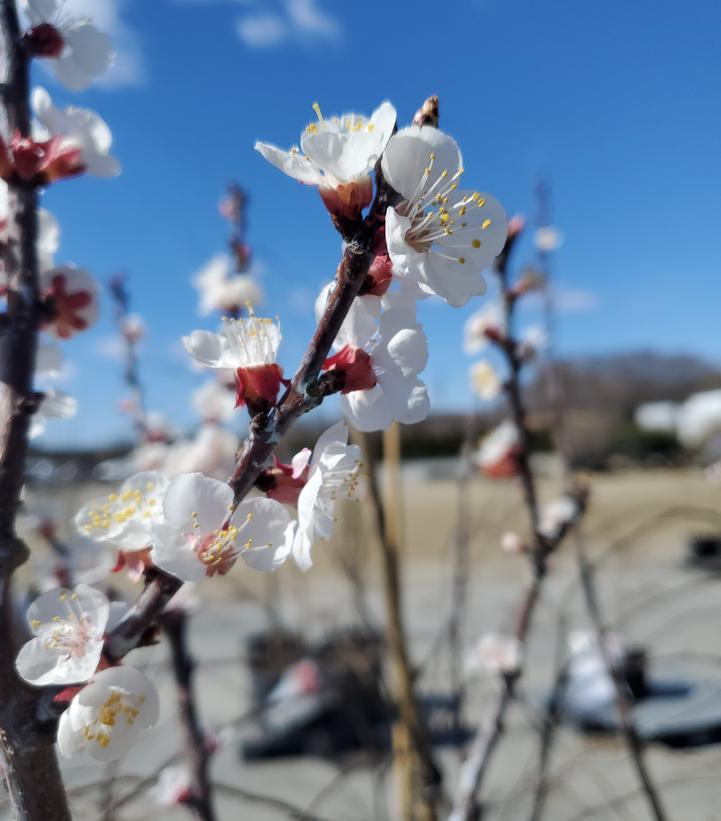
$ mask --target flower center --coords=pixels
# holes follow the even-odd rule
[[[108,747],[112,736],[112,728],[116,727],[120,719],[124,719],[125,725],[129,727],[135,723],[146,697],[140,695],[134,695],[123,690],[112,688],[111,693],[99,709],[97,717],[83,726],[83,736],[88,741],[94,741],[104,748]]]

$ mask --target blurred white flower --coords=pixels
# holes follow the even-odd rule
[[[294,179],[309,185],[317,186],[327,208],[334,214],[349,218],[356,217],[372,200],[372,181],[369,175],[391,138],[396,119],[396,109],[388,102],[383,102],[368,119],[360,114],[349,113],[329,118],[323,117],[317,104],[313,104],[319,121],[308,126],[299,139],[303,154],[295,147],[285,151],[267,143],[256,142],[255,147],[266,160]]]
[[[537,229],[535,233],[535,244],[538,249],[543,252],[551,252],[556,250],[563,244],[563,235],[558,229],[553,226],[544,226]]]
[[[387,208],[385,225],[388,251],[394,267],[394,274],[415,280],[424,292],[437,295],[455,307],[464,305],[471,296],[483,293],[486,287],[481,271],[492,263],[506,242],[507,220],[502,207],[492,196],[475,190],[457,188],[463,172],[460,150],[453,139],[439,130],[429,126],[409,126],[392,137],[382,158],[382,168],[385,179],[404,199],[398,206]]]
[[[226,254],[217,254],[209,260],[193,278],[192,282],[199,295],[199,312],[203,317],[215,311],[222,313],[237,311],[249,305],[255,307],[263,301],[263,294],[261,288],[249,274],[234,274],[232,258]]]
[[[240,557],[256,570],[273,571],[284,562],[290,552],[292,536],[292,524],[285,508],[271,499],[254,498],[243,501],[233,510],[233,491],[226,483],[195,473],[181,475],[170,482],[163,500],[164,520],[154,524],[151,557],[156,565],[184,581],[198,581],[205,576],[225,575]]]
[[[163,498],[169,482],[164,475],[156,471],[140,472],[124,482],[118,491],[89,502],[82,507],[75,517],[75,526],[81,534],[98,541],[111,543],[124,551],[138,551],[147,548],[151,541],[150,527],[163,519]]]
[[[94,78],[104,73],[112,66],[115,56],[109,38],[93,26],[91,22],[83,18],[74,18],[66,15],[64,0],[23,0],[23,5],[32,27],[26,35],[26,44],[34,56],[49,60],[58,81],[72,91],[82,91],[90,85]]]
[[[520,668],[522,661],[522,652],[521,645],[515,637],[498,635],[493,633],[482,636],[475,645],[468,651],[465,657],[465,668],[467,676],[484,672],[496,675],[511,675],[516,673]]]
[[[231,473],[235,464],[235,456],[238,446],[238,440],[236,435],[216,424],[204,424],[197,431],[192,440],[181,440],[167,447],[162,464],[163,472],[171,479],[183,473],[199,472],[214,478],[223,479]]]
[[[304,475],[307,466],[307,478],[298,498],[298,523],[292,549],[294,559],[301,569],[306,570],[312,565],[311,550],[317,539],[330,539],[335,526],[335,508],[341,498],[355,498],[357,487],[360,458],[360,448],[356,445],[347,445],[348,427],[342,420],[327,430],[319,437],[312,455],[306,450],[297,455],[292,464],[297,475]]]
[[[474,354],[483,350],[491,339],[499,339],[506,335],[505,315],[498,304],[490,303],[469,316],[464,325],[464,351],[468,354]]]
[[[539,531],[545,536],[550,539],[554,539],[563,528],[572,522],[578,516],[579,510],[578,502],[570,496],[564,495],[555,500],[546,506],[542,511],[539,526]]]
[[[161,772],[155,785],[149,790],[148,794],[152,801],[162,807],[170,807],[185,803],[190,795],[190,780],[186,766],[182,765],[166,766]]]
[[[225,422],[232,418],[235,408],[235,398],[232,392],[217,379],[209,379],[191,393],[191,404],[198,415],[206,422]]]
[[[492,365],[486,360],[481,360],[471,365],[469,369],[470,384],[472,392],[480,398],[484,400],[491,400],[499,396],[502,388],[502,383]]]
[[[30,440],[45,432],[47,420],[66,420],[76,416],[78,405],[77,399],[65,393],[49,388],[44,394],[35,413],[32,418],[29,433]]]
[[[520,441],[517,428],[510,420],[506,420],[482,439],[481,445],[476,455],[476,460],[483,472],[492,478],[505,478],[515,475],[517,471],[517,463],[516,458]]]
[[[548,335],[544,327],[540,325],[533,325],[528,327],[524,330],[520,341],[519,350],[519,354],[524,360],[529,360],[545,349],[548,345]]]
[[[39,596],[31,605],[27,614],[28,622],[35,637],[22,646],[16,660],[17,671],[23,679],[36,686],[65,685],[87,681],[93,676],[100,661],[103,647],[103,636],[109,616],[109,603],[104,593],[80,583],[74,590],[56,589]]]
[[[50,317],[44,321],[42,328],[47,333],[60,339],[67,339],[95,324],[99,315],[99,290],[97,282],[87,270],[69,264],[59,267],[42,271],[40,278],[40,286],[42,294],[50,309]]]
[[[107,669],[97,673],[92,681],[73,697],[69,707],[60,717],[57,739],[60,753],[67,758],[74,758],[88,754],[91,758],[101,761],[116,760],[126,755],[146,730],[157,723],[159,716],[159,703],[158,694],[153,684],[146,675],[130,667],[121,666]]]
[[[99,177],[112,177],[120,174],[120,165],[117,159],[110,154],[112,143],[112,134],[106,122],[97,114],[90,110],[72,106],[60,109],[53,105],[49,94],[44,88],[38,87],[32,91],[32,106],[41,124],[53,137],[61,136],[81,151],[81,163],[88,174]]]

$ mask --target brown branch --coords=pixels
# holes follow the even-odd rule
[[[608,644],[608,634],[596,593],[592,568],[586,557],[585,548],[581,535],[577,532],[574,539],[580,579],[587,611],[591,619],[598,646],[607,672],[610,676],[614,686],[617,713],[620,723],[620,732],[626,744],[629,756],[634,767],[653,818],[657,821],[665,821],[666,817],[659,795],[644,759],[644,745],[636,730],[631,711],[627,685],[622,673],[610,654]]]
[[[569,490],[576,503],[576,516],[573,522],[564,522],[552,538],[541,531],[539,507],[535,479],[530,462],[530,439],[526,421],[526,412],[522,397],[520,379],[523,361],[519,354],[517,342],[513,335],[513,320],[517,296],[508,284],[508,262],[517,234],[511,234],[495,263],[501,288],[505,320],[505,336],[496,343],[506,359],[509,373],[505,386],[506,395],[519,442],[516,456],[517,468],[532,535],[531,561],[533,574],[532,579],[518,607],[513,635],[521,650],[521,662],[516,670],[500,673],[496,690],[481,726],[462,766],[454,806],[449,821],[470,821],[480,816],[481,809],[477,798],[492,755],[504,730],[506,713],[513,702],[516,685],[523,672],[523,658],[532,620],[541,592],[547,569],[548,559],[558,548],[573,525],[584,513],[587,500],[587,489],[581,486]]]
[[[0,368],[9,416],[2,420],[0,451],[0,760],[14,819],[18,821],[69,821],[70,816],[54,749],[54,733],[40,733],[35,721],[37,690],[32,690],[18,677],[14,664],[16,646],[13,616],[11,578],[14,570],[28,558],[28,549],[15,533],[15,521],[23,485],[29,426],[38,399],[33,390],[39,319],[38,310],[37,218],[38,194],[34,186],[13,181],[9,186],[12,242],[7,243],[4,260],[8,278],[7,319],[1,330]],[[8,128],[30,137],[29,82],[29,61],[22,45],[17,9],[14,0],[1,0],[0,21],[7,72],[3,89]]]
[[[437,817],[436,810],[441,775],[433,760],[430,738],[419,710],[403,620],[398,547],[387,524],[386,513],[376,475],[377,463],[366,434],[356,433],[355,437],[361,445],[369,486],[369,494],[381,556],[382,587],[387,621],[385,629],[392,674],[391,692],[398,709],[400,726],[394,734],[394,757],[405,755],[408,759],[406,770],[409,778],[401,800],[404,821],[432,821]],[[402,731],[402,743],[398,730]],[[401,752],[400,745],[407,748]]]
[[[185,613],[179,608],[168,612],[162,617],[162,623],[170,644],[172,664],[176,688],[180,720],[185,737],[185,745],[184,756],[188,769],[190,780],[188,798],[183,802],[199,821],[215,821],[216,817],[212,796],[212,790],[209,772],[211,753],[198,713],[193,676],[195,663],[190,654],[187,644],[187,633],[188,621]]]

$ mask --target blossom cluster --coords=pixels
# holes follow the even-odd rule
[[[315,186],[345,242],[362,227],[368,266],[361,284],[314,379],[335,395],[346,420],[337,422],[287,464],[274,457],[260,465],[253,492],[245,497],[220,477],[231,472],[221,455],[234,454],[234,437],[220,425],[244,407],[256,428],[270,427],[284,395],[294,390],[306,402],[312,386],[291,380],[278,359],[282,337],[280,320],[256,315],[251,305],[261,299],[260,291],[245,272],[249,254],[237,237],[233,251],[237,274],[231,277],[228,257],[216,257],[196,279],[203,313],[226,312],[219,331],[195,330],[182,339],[196,367],[216,372],[192,397],[204,423],[195,440],[172,447],[165,432],[146,418],[145,459],[158,469],[140,470],[111,492],[84,504],[74,519],[79,538],[94,545],[99,562],[138,580],[149,572],[162,572],[188,583],[229,573],[240,559],[253,569],[272,573],[291,557],[304,571],[311,566],[314,544],[333,535],[340,500],[357,496],[361,448],[349,443],[348,421],[359,431],[382,430],[396,421],[415,424],[429,414],[429,393],[420,376],[428,361],[428,340],[417,318],[417,301],[434,296],[457,308],[485,290],[484,272],[507,241],[507,221],[501,205],[488,193],[464,186],[461,151],[453,138],[430,124],[397,129],[395,107],[384,101],[370,117],[352,113],[326,119],[316,104],[317,121],[305,127],[299,147],[284,151],[263,142],[255,146],[267,160],[303,184]],[[28,617],[33,636],[17,655],[17,672],[32,685],[64,687],[57,699],[69,703],[58,724],[58,746],[63,755],[108,760],[122,756],[159,717],[159,695],[146,675],[106,655],[106,636],[125,619],[125,606],[111,603],[102,591],[82,583],[45,592],[30,607]],[[107,126],[95,113],[72,107],[59,111],[42,88],[35,90],[32,102],[41,127],[33,137],[5,134],[0,145],[0,177],[12,186],[20,182],[41,186],[82,172],[109,177],[119,172]],[[106,39],[86,21],[60,21],[57,0],[27,0],[26,47],[38,58],[50,60],[58,78],[77,90],[110,65],[112,58]],[[69,265],[56,267],[51,259],[57,247],[57,225],[46,215],[40,245],[44,331],[63,340],[88,327],[97,317],[97,287],[87,272]],[[317,297],[316,310],[320,328],[343,284],[340,273]],[[122,333],[135,342],[143,333],[141,321],[128,317]],[[237,222],[237,201],[224,209]],[[57,369],[57,355],[44,356]]]

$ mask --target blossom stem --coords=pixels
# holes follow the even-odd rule
[[[40,732],[35,719],[39,695],[20,680],[14,666],[16,639],[13,617],[11,577],[15,569],[29,557],[28,549],[16,535],[15,523],[24,476],[30,421],[38,400],[33,388],[39,318],[38,310],[37,217],[38,195],[35,186],[14,182],[9,184],[11,229],[17,241],[6,245],[4,260],[9,282],[7,320],[1,329],[0,376],[7,390],[8,416],[1,420],[0,445],[0,767],[3,771],[13,817],[17,821],[71,821],[54,748],[54,734]],[[29,76],[28,57],[23,47],[15,0],[1,0],[0,23],[7,73],[3,90],[3,102],[9,129],[30,137]]]

